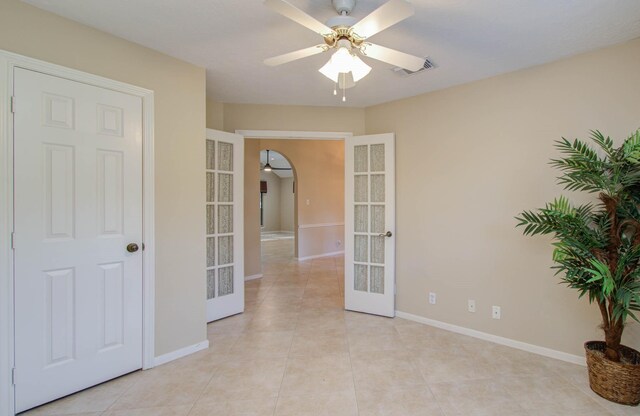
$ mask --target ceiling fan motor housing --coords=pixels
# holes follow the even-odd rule
[[[337,12],[341,15],[345,14],[349,15],[355,6],[356,2],[356,0],[332,0],[332,3]]]

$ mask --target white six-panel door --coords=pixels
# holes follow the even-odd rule
[[[349,137],[345,141],[345,309],[390,317],[395,316],[395,143],[394,133]]]
[[[244,136],[215,130],[207,129],[204,149],[206,156],[205,168],[206,177],[206,271],[203,276],[206,280],[206,313],[208,322],[244,312],[244,233],[243,229],[244,207]]]
[[[14,79],[16,106],[14,118],[15,180],[15,323],[16,411],[22,411],[140,368],[142,363],[142,103],[139,97],[17,68]]]

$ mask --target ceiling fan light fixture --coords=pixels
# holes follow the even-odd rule
[[[272,170],[272,168],[270,164],[268,163],[264,166],[263,171],[267,172],[271,172]]]
[[[343,91],[343,101],[346,101],[345,90],[367,75],[372,69],[357,56],[358,53],[367,57],[415,72],[421,69],[426,64],[424,59],[399,51],[366,42],[368,38],[412,16],[415,11],[409,0],[388,0],[358,22],[350,14],[358,0],[331,0],[338,14],[324,24],[293,5],[287,0],[264,0],[265,5],[280,14],[322,36],[324,43],[264,60],[266,65],[274,66],[311,56],[331,50],[335,51],[329,61],[319,71],[335,83],[334,96],[339,86]]]
[[[356,82],[365,77],[371,71],[371,67],[366,64],[358,57],[353,54],[346,48],[340,47],[325,65],[318,70],[320,72],[335,83],[342,79],[342,74],[347,74],[351,73],[351,77],[354,83],[346,87],[347,88],[351,87]]]

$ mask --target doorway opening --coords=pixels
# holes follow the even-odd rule
[[[283,260],[295,257],[295,249],[296,237],[295,233],[296,215],[296,176],[294,167],[288,159],[282,154],[272,150],[266,149],[260,151],[260,231],[262,256],[277,256]]]

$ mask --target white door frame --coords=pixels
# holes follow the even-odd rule
[[[331,132],[309,131],[287,131],[265,130],[235,130],[235,133],[243,136],[247,139],[274,139],[297,140],[344,140],[348,137],[353,137],[353,132]]]
[[[353,136],[353,132],[337,132],[315,131],[289,131],[267,130],[250,130],[236,129],[235,133],[244,136],[244,139],[265,139],[288,140],[314,140],[345,141],[345,139]],[[340,223],[306,224],[299,224],[294,231],[296,235],[294,244],[299,245],[299,230],[301,229],[345,225],[344,221]],[[313,258],[328,256],[335,254],[339,254],[339,252],[334,253],[329,253],[318,256],[302,257],[304,258],[296,257],[297,261],[309,260]],[[245,277],[246,280],[251,280],[262,277],[262,273]],[[295,248],[297,254],[298,247]]]
[[[154,193],[154,93],[150,90],[5,51],[0,49],[0,416],[14,415],[14,391],[12,370],[14,363],[14,275],[13,252],[11,245],[14,220],[13,203],[14,184],[13,171],[13,128],[12,105],[14,68],[22,68],[54,76],[136,96],[142,98],[143,134],[143,289],[143,346],[142,357],[143,369],[154,367],[155,283]]]

